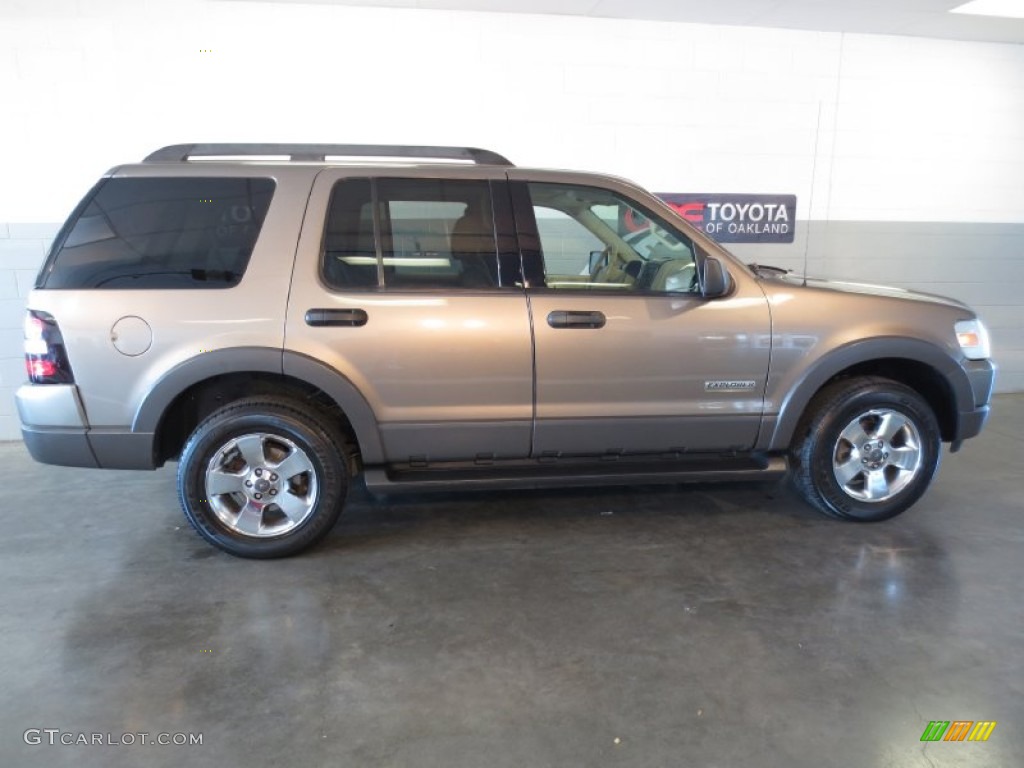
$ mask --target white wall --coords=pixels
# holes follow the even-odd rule
[[[95,179],[110,166],[139,159],[160,145],[193,141],[313,141],[476,145],[496,149],[520,164],[598,170],[625,175],[656,191],[796,193],[799,219],[810,220],[811,271],[858,277],[867,269],[877,281],[916,285],[922,272],[957,275],[944,292],[969,298],[994,327],[1003,388],[1024,388],[1024,297],[1018,296],[1024,234],[1024,147],[1024,46],[779,30],[563,17],[213,1],[9,0],[0,7],[0,136],[3,148],[0,223],[0,438],[17,435],[9,401],[22,372],[17,330],[29,275],[42,259],[43,243]],[[952,252],[943,236],[923,255],[887,252],[884,238],[862,259],[821,254],[830,222],[889,222],[914,224],[995,225],[1007,248],[989,246],[976,272],[962,268],[973,257],[968,236]],[[806,229],[795,247],[765,246],[756,257],[794,267],[801,261]]]

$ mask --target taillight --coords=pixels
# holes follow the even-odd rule
[[[62,336],[55,320],[49,313],[35,310],[28,310],[24,324],[24,343],[26,371],[30,381],[37,384],[60,383],[72,383],[74,379],[67,357]]]

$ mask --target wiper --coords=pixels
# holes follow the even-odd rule
[[[204,282],[232,284],[240,278],[240,274],[227,270],[210,270],[197,268],[185,270],[157,270],[115,275],[98,281],[89,287],[98,288],[117,281],[125,281],[132,282],[160,276],[189,276],[193,282]]]

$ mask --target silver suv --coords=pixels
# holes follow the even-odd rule
[[[24,344],[29,380],[16,394],[25,443],[40,462],[83,467],[152,469],[177,459],[179,498],[191,525],[209,542],[235,555],[261,558],[294,554],[323,537],[337,521],[351,479],[361,473],[371,492],[765,479],[790,471],[802,497],[827,515],[871,522],[901,513],[924,493],[939,465],[941,444],[976,436],[987,418],[994,373],[986,330],[971,309],[956,301],[899,290],[812,280],[742,263],[655,197],[628,182],[608,176],[517,168],[495,152],[470,148],[313,145],[199,145],[166,146],[139,163],[114,168],[87,194],[58,235],[28,301]]]

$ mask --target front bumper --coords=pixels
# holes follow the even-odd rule
[[[977,436],[982,430],[988,419],[990,412],[990,405],[984,405],[967,412],[959,412],[957,438],[953,441],[954,449],[959,447],[959,443],[966,439]]]
[[[990,412],[990,402],[994,386],[996,366],[991,360],[967,360],[962,363],[962,367],[967,377],[973,395],[971,405],[968,409],[959,411],[956,434],[953,444],[955,451],[961,441],[977,436],[982,430],[988,419]]]

